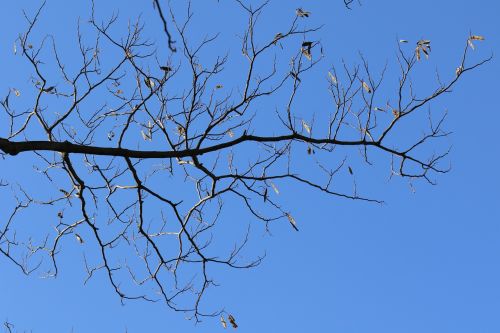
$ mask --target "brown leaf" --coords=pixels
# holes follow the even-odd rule
[[[302,124],[305,130],[310,134],[311,134],[311,127],[303,120],[302,119]]]
[[[310,52],[306,49],[302,48],[302,53],[307,59],[311,61],[312,60],[312,56]]]
[[[299,17],[309,17],[311,13],[311,12],[303,10],[302,8],[297,8],[296,11],[296,15]]]
[[[417,47],[415,50],[416,58],[417,56],[417,60],[418,62],[421,58],[420,53],[420,47]]]
[[[283,38],[283,34],[281,33],[277,33],[274,38],[272,42],[275,46],[276,45],[278,41],[282,38]]]
[[[312,44],[314,44],[310,41],[304,41],[302,44],[302,48],[301,50],[304,55],[308,60],[312,60],[312,56],[311,52]]]
[[[297,227],[297,224],[295,220],[291,214],[287,213],[285,213],[292,227],[297,231],[299,231]]]
[[[482,41],[486,39],[483,36],[479,35],[473,35],[469,37],[471,38],[469,39],[473,40],[477,40]]]
[[[416,43],[419,45],[430,45],[430,40],[420,40]]]
[[[238,328],[238,326],[236,322],[234,317],[230,314],[228,315],[228,319],[234,329]]]
[[[312,42],[310,41],[305,41],[302,43],[302,47],[309,49],[311,49],[312,45]]]
[[[185,136],[185,131],[184,127],[183,127],[180,125],[177,126],[177,131],[180,136]]]
[[[474,44],[473,44],[471,39],[470,38],[467,40],[468,44],[472,50],[475,50],[475,48]]]
[[[227,324],[223,315],[222,316],[221,314],[220,319],[221,324],[225,330],[227,328]]]
[[[422,51],[425,55],[426,59],[430,58],[429,57],[429,55],[426,47],[424,46],[422,46],[421,49]]]
[[[145,77],[144,80],[145,83],[147,87],[151,89],[155,86],[155,82],[154,81],[152,78]]]
[[[150,131],[146,132],[143,130],[141,130],[141,134],[143,138],[143,140],[147,141],[151,141],[152,139],[152,133]]]
[[[372,91],[370,87],[367,83],[363,81],[362,83],[363,87],[366,91],[367,93],[371,93]]]
[[[330,72],[328,72],[328,76],[329,76],[331,82],[335,85],[337,85],[338,81],[337,83],[337,78]]]

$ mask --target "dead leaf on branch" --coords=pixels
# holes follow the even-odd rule
[[[220,317],[221,326],[222,325],[225,330],[227,327],[227,322],[226,322],[224,317],[222,314]]]
[[[472,50],[475,50],[475,47],[472,41],[483,41],[486,39],[483,36],[479,35],[472,35],[468,38],[467,42],[469,46]]]
[[[285,213],[285,214],[287,217],[292,227],[297,231],[299,231],[297,225],[296,221],[293,216],[289,213]]]
[[[338,82],[336,77],[330,72],[328,72],[328,75],[330,80],[332,84],[337,85]]]
[[[421,59],[421,55],[420,52],[424,53],[424,54],[427,60],[429,58],[429,54],[431,50],[430,40],[426,40],[422,39],[417,42],[417,45],[415,49],[415,53],[418,61]]]
[[[270,182],[271,187],[272,187],[276,194],[279,194],[280,193],[278,189],[274,183],[272,182]]]
[[[299,17],[308,17],[312,14],[311,13],[310,11],[305,11],[305,10],[301,8],[297,8],[296,11],[296,15]]]
[[[312,60],[311,47],[312,49],[312,42],[308,41],[306,41],[302,43],[302,46],[301,51],[304,56],[309,60]]]
[[[274,38],[272,42],[275,46],[279,40],[284,37],[282,33],[277,33]]]
[[[80,244],[83,244],[84,242],[83,238],[78,234],[75,234],[75,236],[77,240]]]
[[[302,119],[302,124],[304,129],[309,133],[307,134],[311,134],[311,127],[303,120]]]
[[[369,85],[364,81],[362,81],[362,85],[366,92],[370,94],[372,93],[372,91]]]
[[[228,319],[234,329],[238,328],[238,326],[236,322],[234,317],[230,314],[228,315]]]

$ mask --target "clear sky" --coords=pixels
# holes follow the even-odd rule
[[[494,53],[494,60],[466,76],[452,91],[432,106],[437,113],[448,109],[447,129],[454,133],[443,142],[453,148],[447,162],[453,167],[449,173],[437,177],[438,186],[416,181],[414,194],[405,180],[388,180],[389,168],[387,161],[372,168],[358,167],[354,160],[359,191],[385,201],[382,205],[333,198],[308,189],[283,185],[282,204],[292,207],[301,230],[297,233],[283,223],[272,227],[272,235],[266,235],[259,229],[252,235],[254,254],[267,253],[264,262],[256,269],[236,271],[217,270],[212,273],[221,286],[207,293],[207,306],[224,307],[237,318],[240,332],[340,332],[345,333],[500,332],[500,229],[498,129],[500,111],[497,103],[500,45],[499,2],[491,0],[362,1],[362,6],[354,4],[352,10],[345,9],[341,1],[274,0],[260,20],[260,32],[272,35],[295,14],[295,8],[302,7],[312,12],[309,24],[325,26],[313,37],[322,41],[326,57],[319,69],[324,70],[344,59],[351,64],[358,63],[360,51],[376,71],[388,64],[387,79],[396,80],[396,40],[403,38],[414,42],[422,37],[433,41],[430,61],[420,63],[423,72],[439,70],[445,79],[453,76],[467,37],[471,33],[485,36],[486,40],[478,45],[471,58],[477,61]],[[160,303],[126,302],[123,306],[101,274],[84,286],[83,247],[69,242],[58,279],[41,279],[42,271],[26,277],[5,258],[0,256],[0,321],[11,321],[19,331],[48,332],[222,332],[218,319],[208,319],[196,326]],[[0,92],[2,96],[12,87],[22,90],[28,83],[30,72],[24,60],[12,53],[13,42],[25,26],[21,9],[33,12],[41,1],[4,1],[0,15]],[[90,1],[48,0],[37,31],[55,35],[69,55],[75,47],[75,28],[78,17],[85,23],[90,13]],[[246,23],[232,0],[195,0],[194,37],[201,38],[201,32],[223,30],[221,41],[234,42]],[[107,17],[116,9],[125,20],[140,14],[149,29],[158,28],[159,23],[150,1],[97,1],[98,14]],[[38,186],[32,170],[33,155],[25,155],[0,161],[0,178],[18,177]],[[303,102],[304,114],[321,111],[324,107],[321,101]],[[326,87],[325,82],[314,83],[305,79],[307,97]],[[250,217],[237,215],[228,208],[227,217],[245,225],[255,223]],[[434,77],[419,80],[419,89],[432,88]],[[231,57],[240,57],[238,45],[226,46]],[[226,73],[230,87],[230,78],[238,74],[237,66],[229,66]],[[34,215],[29,217],[35,223],[52,217]],[[5,136],[6,126],[0,123],[0,137]],[[5,210],[1,213],[0,228],[5,222]],[[160,39],[162,34],[151,36]]]

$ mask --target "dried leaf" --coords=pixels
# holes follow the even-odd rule
[[[309,125],[303,120],[302,119],[302,124],[305,130],[310,134],[311,134],[311,129]]]
[[[469,37],[471,38],[469,39],[473,40],[477,40],[481,41],[485,40],[484,36],[478,35],[473,35]]]
[[[296,11],[296,15],[299,17],[309,17],[311,13],[311,12],[303,10],[302,8],[297,8]]]
[[[228,319],[234,329],[238,328],[238,326],[236,322],[234,317],[230,314],[228,315]]]
[[[338,82],[336,77],[330,72],[328,72],[328,76],[329,76],[331,82],[335,85],[337,85]]]
[[[143,139],[146,141],[150,141],[152,140],[152,136],[149,130],[149,133],[144,132],[144,130],[141,130],[141,134]]]
[[[415,50],[416,58],[417,56],[417,60],[418,62],[421,58],[420,53],[420,49],[418,46]]]
[[[311,61],[312,60],[312,56],[310,52],[306,49],[302,48],[302,50],[301,50],[303,55],[309,60]]]
[[[280,193],[278,189],[274,183],[272,182],[270,182],[271,187],[272,187],[276,194],[279,194]]]
[[[177,126],[177,131],[180,136],[185,136],[185,131],[184,127],[183,127],[180,125]]]
[[[401,40],[400,38],[399,43],[408,43],[408,40],[402,39]]]
[[[83,238],[78,234],[75,234],[75,236],[77,240],[80,244],[83,244],[84,242]]]
[[[464,67],[460,66],[458,67],[457,67],[455,72],[456,74],[456,76],[458,76],[463,72],[463,68]]]
[[[473,44],[471,39],[470,38],[467,40],[468,44],[472,50],[475,50],[475,48],[474,44]]]
[[[282,38],[283,38],[283,34],[281,33],[277,33],[274,38],[272,42],[275,46],[276,45],[278,41]]]
[[[348,170],[351,176],[352,174],[353,176],[353,171],[351,167],[352,166],[348,166]]]
[[[305,48],[306,48],[310,50],[312,46],[313,42],[309,41],[305,41],[302,43],[302,47]]]
[[[21,94],[19,90],[15,89],[14,88],[14,93],[16,97],[19,97]]]
[[[119,88],[116,92],[116,94],[121,95],[119,94],[123,94],[123,91],[120,89]]]
[[[227,328],[227,324],[223,315],[222,316],[221,314],[220,319],[221,324],[225,330]]]
[[[393,114],[396,119],[400,117],[401,114],[399,110],[393,109],[392,112]]]
[[[417,45],[430,45],[430,42],[432,41],[428,40],[419,40],[417,43]]]
[[[415,50],[415,52],[418,62],[421,58],[420,50],[421,51],[425,54],[425,55],[427,59],[428,59],[431,49],[430,40],[420,40],[417,42],[417,46]]]
[[[151,89],[154,88],[155,84],[154,80],[151,78],[146,77],[145,76],[144,81],[147,87]]]
[[[297,231],[299,231],[297,227],[297,224],[295,220],[291,214],[287,213],[285,213],[292,227]]]
[[[366,92],[370,94],[372,91],[370,87],[367,83],[363,81],[362,83],[363,87],[366,91]]]
[[[302,44],[302,48],[301,50],[304,55],[308,60],[312,60],[311,47],[312,49],[312,42],[308,41],[304,41]]]
[[[229,136],[229,137],[233,138],[234,136],[234,134],[232,130],[230,129],[226,132]]]
[[[427,60],[429,57],[429,55],[426,47],[424,46],[422,46],[421,49],[424,54]]]

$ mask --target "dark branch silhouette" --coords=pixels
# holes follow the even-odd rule
[[[31,67],[30,86],[22,92],[12,88],[1,102],[5,120],[1,126],[0,150],[4,159],[17,159],[21,153],[31,153],[39,159],[35,170],[49,185],[42,194],[2,179],[0,189],[12,192],[13,201],[8,215],[0,220],[0,252],[27,275],[38,268],[51,277],[59,272],[58,256],[69,238],[88,250],[83,260],[89,280],[101,271],[120,299],[161,300],[173,310],[186,312],[198,321],[205,316],[221,316],[221,324],[237,327],[235,317],[221,309],[205,309],[202,301],[208,287],[216,285],[213,269],[219,265],[240,270],[257,266],[265,256],[245,252],[252,231],[245,225],[240,234],[228,236],[224,232],[225,208],[228,202],[249,214],[269,232],[273,223],[286,223],[292,231],[301,229],[301,225],[278,196],[280,183],[292,182],[337,198],[379,203],[383,200],[359,194],[356,185],[357,170],[347,163],[347,157],[334,154],[342,147],[353,154],[360,152],[368,168],[372,152],[386,156],[390,162],[390,174],[413,181],[420,179],[434,185],[436,175],[447,172],[448,166],[442,166],[448,150],[435,153],[430,142],[448,135],[443,126],[446,115],[430,112],[430,104],[455,86],[466,74],[489,61],[491,57],[475,62],[470,61],[471,41],[480,41],[482,36],[468,36],[458,61],[456,75],[446,81],[437,78],[432,91],[426,95],[417,94],[412,77],[421,58],[430,56],[430,40],[415,41],[416,49],[405,49],[403,41],[397,45],[399,76],[387,79],[384,72],[375,75],[364,56],[353,68],[345,63],[331,68],[323,84],[333,102],[316,115],[301,116],[297,101],[308,81],[306,77],[325,56],[320,42],[313,38],[320,27],[311,26],[311,13],[302,7],[291,13],[289,25],[257,37],[258,20],[266,8],[267,2],[255,8],[235,0],[248,19],[241,36],[241,51],[246,63],[233,83],[221,79],[230,58],[216,35],[208,35],[197,42],[192,37],[193,14],[191,4],[187,3],[185,17],[155,0],[153,4],[167,41],[156,44],[144,37],[144,25],[139,19],[122,29],[117,15],[100,22],[93,5],[89,22],[94,35],[83,35],[79,27],[77,40],[81,58],[67,66],[55,39],[49,35],[41,40],[33,37],[44,5],[32,16],[25,14],[28,27],[16,41],[18,52]],[[16,232],[24,210],[52,211],[51,223],[44,233],[21,239]],[[410,141],[397,142],[395,131],[409,123],[421,126],[426,116],[427,130],[421,136],[408,134]],[[337,179],[347,176],[353,179],[354,191],[338,188]],[[384,83],[397,81],[397,88],[390,97],[381,93]],[[210,49],[218,50],[219,55],[212,60],[205,54]],[[312,165],[305,169],[296,160],[308,161]],[[275,110],[269,102],[271,97],[277,100]],[[50,62],[57,70],[57,76],[48,67]],[[343,0],[348,8],[354,0]],[[115,35],[118,26],[125,34]]]

